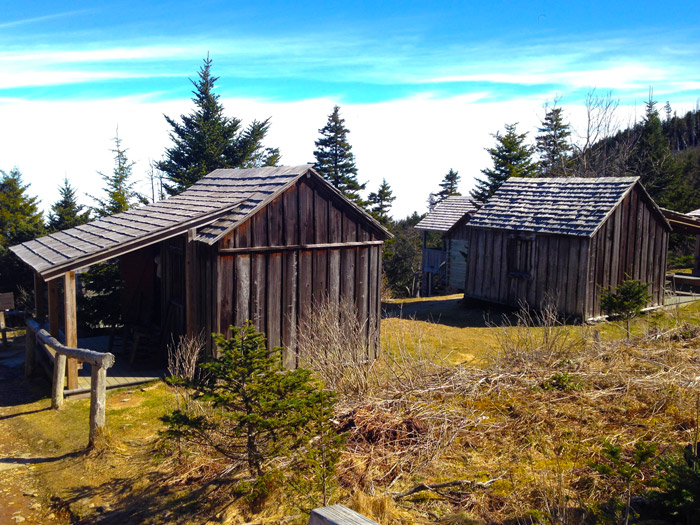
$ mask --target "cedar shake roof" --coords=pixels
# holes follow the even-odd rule
[[[613,211],[626,194],[637,184],[661,220],[670,228],[657,205],[653,202],[639,182],[637,177],[571,178],[509,178],[499,189],[479,210],[470,220],[469,226],[580,236],[592,236],[598,228]]]
[[[477,209],[472,203],[470,197],[466,196],[450,196],[441,202],[425,217],[415,226],[416,229],[421,230],[441,232],[447,232],[461,220],[465,215],[474,213]]]
[[[353,204],[314,171],[309,164],[293,167],[271,167],[244,169],[220,169],[213,171],[182,193],[158,202],[92,221],[87,224],[35,239],[9,249],[46,279],[54,278],[65,272],[107,260],[183,233],[196,227],[195,240],[211,245],[263,207],[302,177],[313,177],[342,199],[377,230],[382,238],[390,238],[390,234],[368,214]]]

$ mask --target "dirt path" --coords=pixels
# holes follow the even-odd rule
[[[69,522],[57,511],[53,510],[47,495],[42,492],[40,483],[33,474],[34,464],[25,439],[17,436],[12,423],[15,418],[21,418],[24,410],[24,404],[36,400],[23,376],[24,349],[22,339],[11,343],[10,348],[3,348],[0,344],[0,524],[29,523],[38,523],[63,524]]]

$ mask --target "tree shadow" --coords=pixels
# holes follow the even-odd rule
[[[0,458],[0,465],[15,465],[19,466],[40,464],[57,462],[64,459],[75,458],[85,455],[88,452],[85,450],[81,450],[77,451],[71,452],[58,456],[48,457],[10,457]]]
[[[195,518],[203,523],[215,518],[218,509],[211,496],[230,482],[224,479],[215,480],[203,485],[181,485],[170,482],[164,474],[151,472],[132,478],[123,477],[109,480],[97,486],[87,485],[74,489],[66,499],[53,501],[56,507],[67,509],[81,500],[104,500],[106,505],[92,507],[87,514],[79,516],[72,514],[73,523],[88,525],[97,521],[102,524],[126,525],[148,523],[152,524],[165,523],[177,523]]]

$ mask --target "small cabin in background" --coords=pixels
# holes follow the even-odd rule
[[[472,217],[467,227],[467,241],[470,246],[465,284],[465,297],[518,307],[521,302],[537,308],[547,296],[555,301],[559,313],[584,319],[602,316],[600,305],[601,290],[616,286],[628,277],[648,283],[652,306],[663,304],[668,245],[671,226],[637,178],[611,178],[512,178],[505,182],[489,201]]]
[[[308,166],[215,170],[179,195],[15,246],[10,249],[34,270],[37,314],[47,311],[45,289],[48,282],[48,312],[52,335],[59,336],[59,318],[65,319],[66,346],[76,345],[75,270],[118,257],[124,284],[122,307],[125,323],[144,326],[156,336],[152,346],[168,344],[183,334],[206,334],[208,349],[213,352],[212,332],[230,335],[230,327],[251,319],[258,330],[266,333],[269,346],[285,346],[284,359],[286,367],[296,367],[296,337],[301,324],[321,302],[351,303],[365,332],[369,358],[377,355],[380,321],[380,291],[382,275],[382,243],[392,235]],[[60,307],[58,282],[65,282],[65,309]]]
[[[466,225],[476,209],[471,202],[470,198],[465,196],[450,196],[441,202],[414,227],[422,233],[423,243],[421,277],[421,293],[425,296],[432,295],[435,290],[440,288],[449,291],[461,291],[464,285],[466,266],[465,255],[467,251],[466,230]],[[441,239],[442,248],[427,248],[427,235],[430,231],[439,234]]]

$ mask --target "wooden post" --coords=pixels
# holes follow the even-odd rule
[[[96,440],[106,423],[106,368],[92,363],[91,390],[90,419],[89,442],[88,447],[95,447]]]
[[[33,330],[27,325],[25,337],[25,377],[29,377],[33,372],[35,361],[35,353],[36,343],[35,334]]]
[[[192,337],[196,336],[199,332],[198,305],[197,267],[196,250],[196,246],[194,239],[196,233],[196,229],[190,229],[187,233],[185,247],[185,299],[186,321],[186,330],[187,336]]]
[[[38,272],[34,272],[34,291],[35,313],[36,320],[42,326],[46,318],[45,287],[45,282]]]
[[[700,235],[696,235],[695,241],[694,256],[694,260],[692,272],[692,276],[700,276]]]
[[[64,273],[64,311],[65,323],[64,327],[65,339],[65,346],[72,348],[77,348],[77,325],[76,302],[76,278],[74,270]],[[67,362],[67,385],[69,390],[75,390],[78,386],[78,361],[70,357]]]
[[[66,366],[66,355],[56,352],[54,360],[53,380],[52,387],[52,399],[51,408],[58,409],[63,404],[64,398],[64,386]]]
[[[310,516],[309,525],[379,525],[378,523],[365,517],[350,509],[342,505],[334,505],[326,507],[317,508],[312,511]]]
[[[59,288],[59,282],[56,278],[52,280],[48,281],[48,306],[49,328],[49,333],[57,339],[59,339],[60,323],[60,311]]]
[[[2,335],[2,343],[4,347],[7,347],[8,345],[7,337],[6,332],[6,326],[5,315],[4,311],[0,311],[0,331]]]

